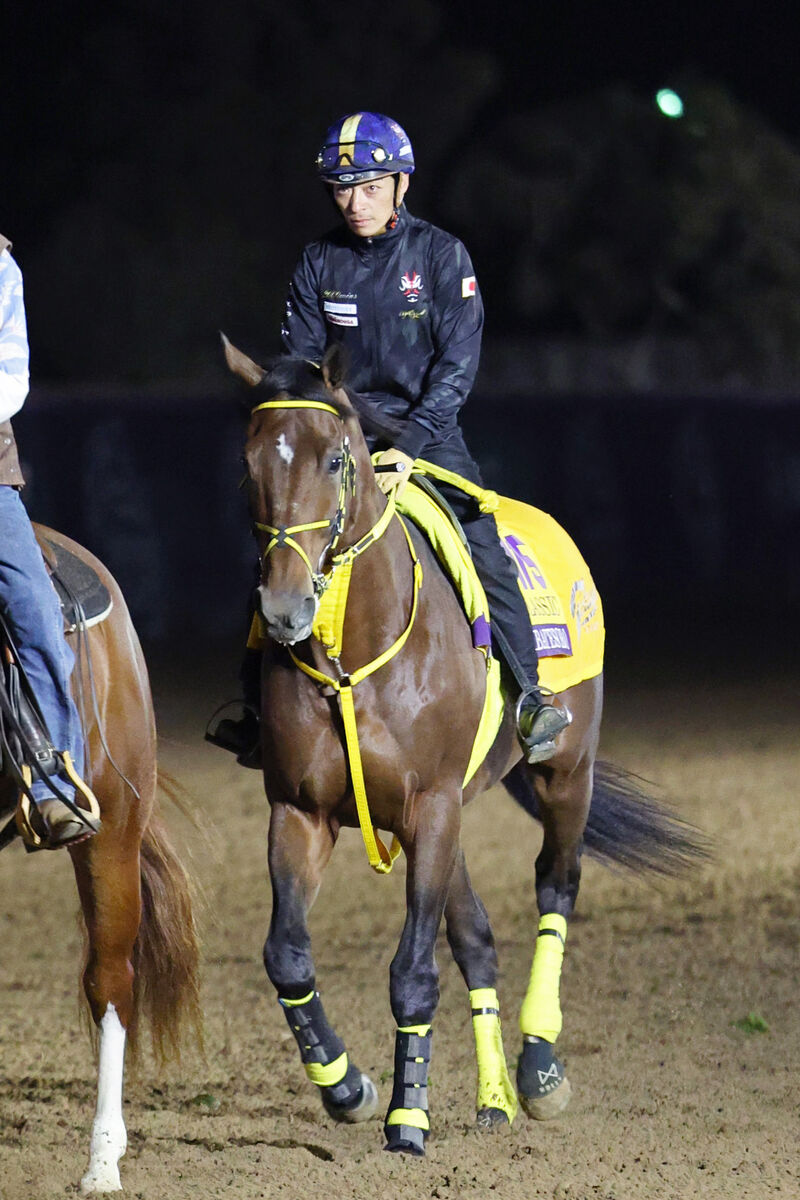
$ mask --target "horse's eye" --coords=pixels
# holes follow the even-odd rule
[[[341,469],[343,461],[343,458],[341,454],[336,454],[331,457],[328,463],[328,470],[331,475],[337,474]]]

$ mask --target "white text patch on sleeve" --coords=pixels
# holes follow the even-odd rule
[[[323,300],[323,308],[326,319],[331,323],[343,326],[358,326],[357,304]]]

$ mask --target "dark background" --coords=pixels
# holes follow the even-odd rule
[[[462,236],[473,255],[488,311],[483,364],[463,424],[491,485],[551,510],[578,541],[604,594],[612,639],[654,641],[685,650],[782,657],[800,591],[797,551],[800,504],[800,171],[795,22],[790,5],[738,4],[465,6],[418,0],[398,6],[351,3],[139,3],[9,4],[4,11],[4,140],[0,222],[24,271],[32,358],[32,394],[15,424],[26,462],[30,511],[90,545],[119,576],[145,638],[236,636],[253,555],[236,486],[241,429],[236,391],[220,363],[219,328],[261,359],[275,350],[286,282],[303,243],[332,223],[330,203],[313,177],[313,160],[326,125],[345,112],[367,107],[390,113],[407,128],[417,152],[409,208]],[[653,97],[665,85],[677,89],[686,107],[677,121],[660,114]]]

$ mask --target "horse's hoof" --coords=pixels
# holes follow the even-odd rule
[[[509,1118],[507,1113],[501,1109],[493,1107],[485,1107],[478,1111],[476,1117],[476,1125],[482,1129],[493,1129],[500,1126],[509,1124]]]
[[[554,1054],[552,1043],[536,1037],[526,1037],[517,1068],[517,1088],[520,1102],[526,1114],[536,1120],[549,1120],[560,1114],[568,1105],[571,1095],[571,1088],[562,1063]]]
[[[378,1092],[373,1082],[367,1075],[362,1073],[360,1093],[354,1105],[347,1107],[343,1107],[332,1104],[323,1093],[322,1098],[325,1109],[330,1117],[340,1123],[360,1123],[371,1119],[376,1113],[378,1106]]]
[[[384,1127],[387,1140],[383,1150],[394,1153],[403,1153],[422,1158],[425,1154],[425,1131],[414,1126],[396,1125]]]
[[[536,1120],[544,1121],[553,1119],[566,1109],[570,1101],[572,1089],[567,1077],[563,1076],[562,1080],[554,1090],[543,1095],[529,1097],[520,1092],[519,1097],[522,1108],[528,1116]]]

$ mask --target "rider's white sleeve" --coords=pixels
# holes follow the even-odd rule
[[[21,271],[8,250],[4,249],[0,255],[0,423],[7,420],[20,410],[27,396],[29,388],[29,355]]]

